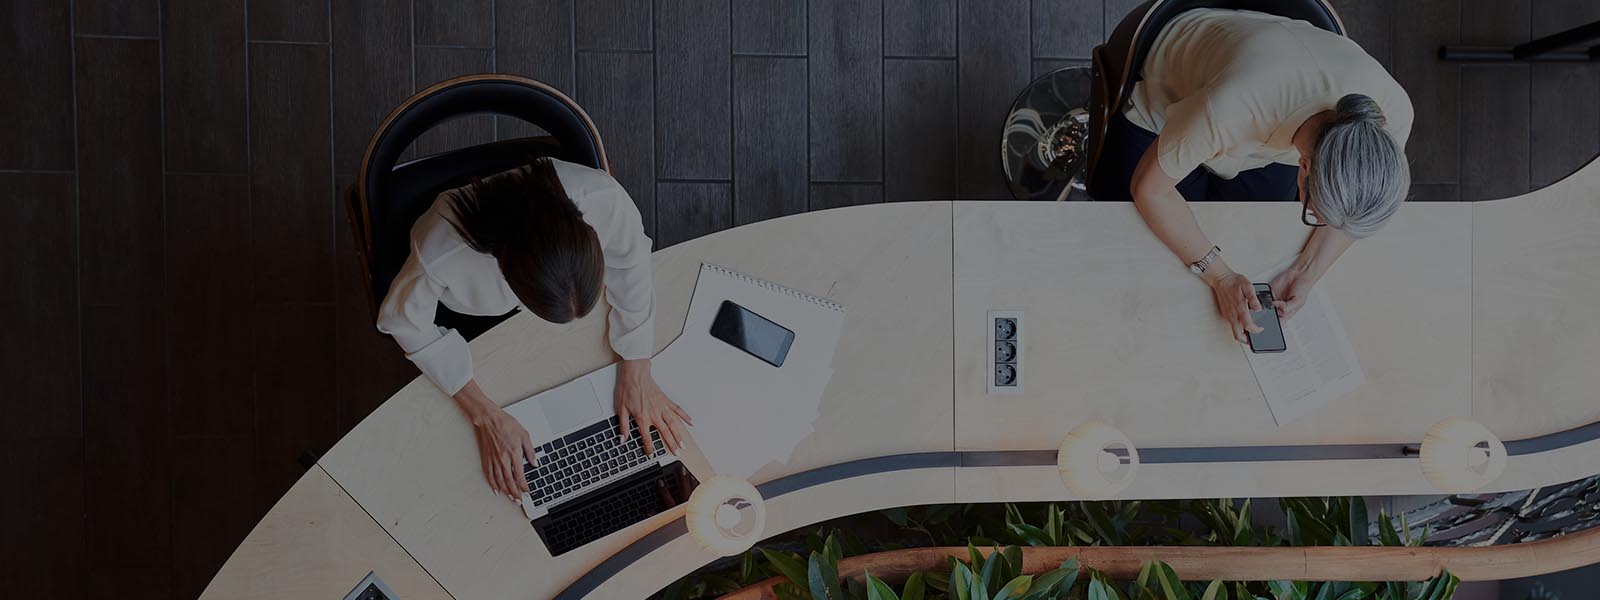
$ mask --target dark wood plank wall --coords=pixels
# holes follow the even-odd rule
[[[7,0],[0,25],[0,115],[0,281],[0,310],[13,318],[0,344],[0,373],[10,392],[0,403],[0,521],[6,528],[0,579],[17,597],[194,597],[256,521],[302,472],[301,455],[323,451],[417,373],[388,340],[375,332],[337,192],[349,184],[372,130],[392,107],[417,90],[458,74],[492,71],[530,75],[569,92],[590,111],[604,135],[618,178],[631,191],[659,248],[732,226],[810,210],[883,201],[1005,197],[993,150],[1004,109],[1029,78],[1060,66],[1084,64],[1090,50],[1137,0],[397,0]],[[1590,0],[1336,0],[1353,36],[1407,85],[1418,113],[1409,149],[1418,200],[1470,200],[1515,194],[1556,181],[1600,150],[1600,67],[1579,64],[1457,66],[1434,60],[1441,43],[1513,43],[1600,18],[1600,5]],[[513,120],[477,116],[450,122],[418,140],[416,154],[527,134],[533,129]]]

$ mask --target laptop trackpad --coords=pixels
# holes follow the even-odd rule
[[[561,436],[594,423],[605,418],[605,414],[597,400],[593,386],[585,376],[540,395],[541,406],[547,422],[554,436]]]

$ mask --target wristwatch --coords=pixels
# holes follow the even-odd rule
[[[1214,245],[1202,258],[1189,264],[1189,269],[1196,275],[1202,275],[1207,269],[1217,258],[1220,254],[1220,247]]]

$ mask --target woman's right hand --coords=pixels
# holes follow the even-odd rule
[[[527,431],[517,420],[487,398],[474,382],[470,382],[454,396],[473,427],[479,451],[483,473],[491,489],[517,503],[521,495],[528,492],[522,466],[525,457],[528,463],[538,466],[535,448]]]
[[[1252,283],[1247,277],[1235,272],[1229,271],[1208,280],[1218,313],[1229,326],[1236,340],[1241,344],[1249,342],[1246,333],[1259,333],[1264,329],[1254,324],[1249,313],[1253,311],[1260,311],[1262,308],[1255,294]]]

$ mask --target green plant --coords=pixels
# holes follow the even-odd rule
[[[831,548],[812,552],[802,571],[798,554],[781,558],[786,582],[773,589],[782,600],[1217,600],[1447,600],[1453,593],[1460,580],[1448,573],[1424,582],[1393,582],[1380,585],[1337,582],[1268,582],[1266,595],[1258,594],[1239,581],[1231,585],[1219,580],[1203,583],[1181,581],[1171,567],[1159,561],[1148,562],[1135,580],[1118,583],[1097,570],[1081,568],[1075,559],[1039,575],[1022,574],[1023,551],[1017,546],[994,550],[988,557],[969,544],[967,561],[950,558],[948,574],[915,573],[899,589],[867,572],[862,583],[852,579],[841,580],[837,569],[838,557]]]
[[[1257,527],[1252,520],[1252,502],[1227,499],[1009,504],[937,505],[891,509],[877,513],[889,524],[935,546],[968,546],[968,561],[951,560],[949,570],[918,573],[898,590],[868,573],[864,580],[837,577],[838,560],[870,550],[846,526],[825,534],[821,529],[804,534],[805,555],[769,547],[755,549],[740,558],[736,569],[730,565],[704,571],[675,582],[659,596],[667,600],[714,597],[772,576],[786,579],[773,591],[784,600],[858,600],[919,598],[969,600],[1079,598],[1105,600],[1444,600],[1453,593],[1457,579],[1447,574],[1426,582],[1212,582],[1206,585],[1179,582],[1168,566],[1152,562],[1138,578],[1119,586],[1092,570],[1070,580],[1078,583],[1043,593],[1042,580],[1055,585],[1067,580],[1064,574],[1045,579],[1062,568],[1024,580],[1021,571],[1021,546],[1131,545],[1308,546],[1422,545],[1424,538],[1411,538],[1403,518],[1398,528],[1388,516],[1380,514],[1372,537],[1365,502],[1359,498],[1285,498],[1277,501],[1285,519],[1285,531]],[[901,548],[895,542],[878,542],[872,550]],[[986,560],[976,547],[994,547],[997,551]],[[865,516],[856,516],[851,525],[859,525]]]

